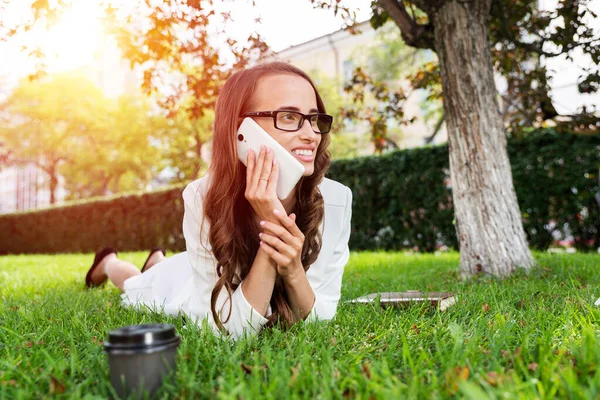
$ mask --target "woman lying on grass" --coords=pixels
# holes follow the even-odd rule
[[[352,193],[348,188],[324,177],[330,163],[329,150],[331,119],[313,82],[304,72],[288,64],[277,62],[255,66],[232,75],[223,87],[216,106],[212,162],[206,175],[188,185],[183,193],[185,209],[183,223],[186,251],[168,258],[154,248],[141,272],[131,263],[118,259],[115,249],[107,248],[98,253],[86,277],[88,287],[100,285],[108,279],[121,290],[124,304],[163,308],[166,313],[176,315],[182,312],[200,324],[205,317],[216,332],[221,328],[236,338],[245,333],[255,333],[278,322],[285,328],[298,321],[327,320],[334,316],[340,296],[342,274],[349,257],[348,243],[350,232]],[[272,148],[262,149],[258,155],[249,151],[246,168],[237,158],[236,132],[245,114],[257,112],[266,116],[251,117],[305,167],[305,173],[287,199],[279,200],[275,192],[280,166],[274,161]]]

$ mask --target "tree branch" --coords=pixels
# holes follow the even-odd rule
[[[432,142],[437,134],[441,129],[443,123],[445,119],[445,113],[444,113],[437,122],[433,132],[431,135],[431,136],[425,138],[425,144],[428,144]]]
[[[400,29],[402,37],[406,44],[413,47],[425,49],[434,49],[433,27],[431,24],[425,25],[420,25],[410,16],[401,0],[379,0],[379,2]]]

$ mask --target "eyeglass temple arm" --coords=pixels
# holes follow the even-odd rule
[[[241,116],[273,116],[273,112],[247,112],[249,113],[245,113]]]

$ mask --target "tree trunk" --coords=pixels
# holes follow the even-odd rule
[[[529,250],[513,183],[505,135],[498,103],[488,39],[488,20],[492,0],[480,0],[468,1],[448,0],[432,14],[435,31],[435,46],[440,64],[444,96],[444,106],[447,124],[451,177],[457,236],[460,248],[460,260],[461,274],[464,278],[480,272],[500,276],[510,275],[517,267],[528,269],[535,263]]]
[[[56,191],[58,186],[57,167],[56,163],[51,165],[49,173],[50,177],[50,184],[49,188],[50,194],[50,204],[52,205],[56,203]]]
[[[102,170],[100,179],[102,183],[98,195],[103,196],[108,196],[108,191],[110,180],[110,176],[107,176],[105,172],[103,171]]]
[[[115,173],[115,174],[112,179],[111,190],[112,194],[115,194],[120,192],[119,187],[121,176],[124,174],[120,173]]]

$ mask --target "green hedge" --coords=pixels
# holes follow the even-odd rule
[[[330,176],[352,188],[354,195],[353,212],[353,229],[349,246],[354,249],[396,249],[417,247],[423,251],[431,251],[441,245],[457,249],[457,241],[454,227],[447,145],[399,151],[384,155],[338,161],[329,170]],[[581,136],[547,130],[530,132],[523,140],[509,140],[508,150],[512,168],[514,184],[530,246],[539,249],[547,249],[554,240],[553,235],[559,238],[575,237],[574,245],[581,250],[596,249],[600,244],[600,206],[594,196],[600,192],[598,177],[600,165],[600,135]]]
[[[181,193],[183,188],[178,187],[167,190],[135,195],[126,195],[109,199],[97,199],[66,206],[49,208],[31,212],[0,215],[0,254],[13,253],[49,253],[94,252],[105,246],[114,247],[121,251],[132,251],[161,246],[173,250],[186,249],[182,232],[183,204]]]
[[[416,247],[423,251],[432,251],[441,245],[456,248],[457,244],[453,220],[453,212],[446,145],[398,151],[384,155],[334,161],[327,176],[348,185],[354,192],[353,227],[350,243],[352,250],[383,249],[393,250]],[[545,250],[556,237],[573,236],[578,249],[594,249],[600,246],[600,207],[595,197],[600,191],[598,176],[600,164],[600,136],[579,136],[547,130],[533,133],[520,140],[510,140],[508,147],[515,185],[530,246]],[[25,213],[0,215],[0,254],[19,253],[92,252],[104,246],[113,246],[121,250],[146,250],[155,246],[162,246],[174,251],[184,250],[185,245],[181,230],[183,207],[181,195],[183,186],[157,192],[89,201],[82,203]]]
[[[509,142],[509,151],[515,188],[519,202],[524,224],[531,246],[538,249],[547,249],[553,241],[552,233],[563,238],[568,235],[572,235],[575,241],[573,245],[580,250],[596,250],[600,245],[600,135],[590,136],[580,136],[547,130],[536,135],[532,135],[521,140]]]
[[[350,187],[353,192],[353,210],[352,223],[353,227],[350,246],[354,249],[397,249],[417,246],[421,250],[432,251],[437,243],[442,243],[450,247],[456,247],[456,237],[453,222],[452,194],[450,189],[445,183],[449,175],[447,146],[438,146],[397,151],[381,156],[372,156],[338,161],[332,164],[328,176]]]

